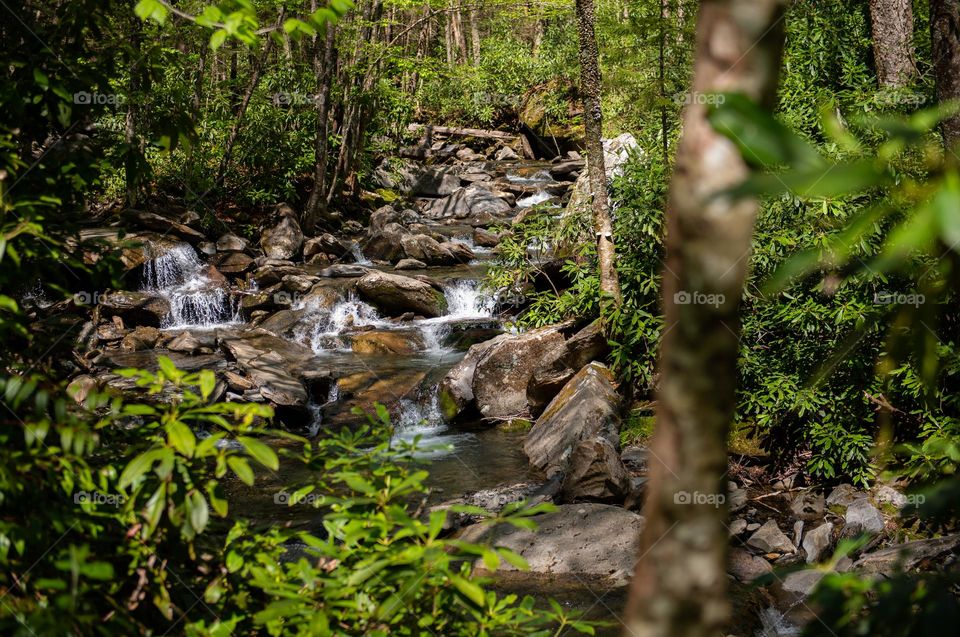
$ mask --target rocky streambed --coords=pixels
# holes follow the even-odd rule
[[[311,436],[361,423],[353,408],[371,411],[377,402],[389,408],[399,438],[420,437],[430,450],[434,509],[465,502],[495,511],[516,500],[556,502],[558,511],[541,516],[537,532],[479,527],[469,515],[448,515],[448,531],[475,541],[490,541],[513,548],[530,562],[530,574],[500,573],[505,586],[555,593],[595,615],[615,620],[623,600],[621,591],[634,565],[647,461],[645,448],[620,446],[621,419],[626,407],[611,372],[602,364],[609,347],[596,324],[569,323],[520,332],[511,326],[512,300],[481,285],[487,264],[515,219],[533,206],[545,206],[559,216],[584,197],[584,163],[575,153],[551,162],[521,162],[511,147],[443,142],[383,162],[374,173],[375,186],[395,201],[372,211],[365,225],[350,220],[336,233],[305,237],[292,207],[280,203],[253,239],[227,229],[203,231],[199,216],[187,210],[129,211],[114,225],[87,229],[84,236],[116,241],[127,271],[128,289],[82,292],[66,310],[81,317],[71,392],[80,401],[93,389],[111,388],[134,398],[141,390],[115,370],[125,367],[155,368],[158,355],[168,356],[183,370],[211,369],[218,377],[214,398],[272,404],[283,427]],[[752,592],[748,584],[779,566],[813,563],[829,554],[840,538],[864,532],[875,538],[864,553],[836,567],[887,573],[904,547],[914,568],[953,566],[958,537],[917,540],[901,546],[904,496],[890,484],[868,493],[847,487],[826,491],[792,482],[775,484],[741,470],[725,495],[732,514],[730,578],[745,591],[738,599],[734,634],[790,635],[808,618],[805,597],[824,572],[810,568],[779,577],[769,587]],[[309,525],[313,509],[277,503],[272,494],[297,478],[283,467],[251,491],[238,487],[233,493],[250,517]],[[607,168],[613,175],[636,144],[628,136],[607,142]],[[139,245],[118,242],[121,227]]]

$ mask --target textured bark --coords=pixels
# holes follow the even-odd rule
[[[141,167],[144,161],[144,143],[137,131],[140,115],[139,101],[142,93],[144,72],[143,68],[146,63],[142,58],[141,46],[142,36],[142,24],[139,19],[133,18],[131,27],[130,72],[128,83],[129,94],[125,122],[125,142],[127,146],[125,160],[125,171],[126,205],[134,208],[138,203],[140,193]]]
[[[326,208],[326,182],[329,152],[329,111],[335,49],[335,25],[328,24],[322,39],[322,45],[316,42],[314,52],[314,71],[319,78],[319,91],[316,97],[317,129],[314,145],[315,158],[313,187],[304,210],[302,224],[304,231],[308,233],[314,233],[318,221]]]
[[[896,88],[908,84],[917,74],[912,40],[914,20],[911,0],[870,0],[869,4],[871,17],[873,48],[878,81],[881,87]]]
[[[726,494],[726,439],[735,404],[739,324],[736,315],[746,272],[757,205],[753,200],[715,196],[746,178],[748,169],[734,144],[711,129],[703,100],[692,100],[685,112],[667,209],[667,261],[663,278],[665,326],[661,343],[657,422],[652,443],[645,526],[640,543],[640,557],[632,583],[626,621],[630,637],[711,637],[721,634],[729,619],[725,567],[728,536],[725,505],[715,503]],[[772,109],[782,50],[784,0],[708,0],[701,3],[698,20],[693,89],[696,93],[741,92]]]
[[[932,50],[936,82],[937,99],[942,103],[951,100],[960,100],[960,0],[930,0]],[[960,142],[960,113],[943,121],[941,125],[945,143],[949,147],[956,147]]]
[[[592,198],[593,222],[597,243],[601,291],[619,304],[621,293],[615,265],[615,255],[602,144],[601,80],[595,31],[595,21],[593,0],[576,0],[576,7],[581,73],[581,93],[584,106],[584,125],[590,187]]]

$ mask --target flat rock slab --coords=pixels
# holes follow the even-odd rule
[[[638,540],[644,524],[644,517],[616,506],[587,503],[561,505],[556,512],[535,516],[537,530],[529,531],[504,524],[492,528],[483,524],[471,525],[459,537],[467,541],[509,548],[525,558],[533,574],[570,574],[602,577],[617,585],[626,585],[637,558]],[[503,561],[498,570],[515,572],[515,567]]]

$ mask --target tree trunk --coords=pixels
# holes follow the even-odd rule
[[[125,121],[125,143],[127,147],[124,161],[125,173],[126,206],[135,207],[138,203],[140,191],[141,172],[144,154],[144,144],[137,132],[137,127],[140,117],[140,100],[143,95],[144,66],[147,62],[142,59],[141,43],[142,37],[142,22],[134,16],[130,34],[131,42],[129,65],[128,100]]]
[[[333,72],[335,41],[335,25],[327,24],[322,46],[316,46],[314,52],[314,71],[320,79],[319,93],[316,97],[317,127],[315,142],[315,165],[313,187],[303,213],[303,226],[305,231],[312,233],[326,206],[325,190],[329,151],[329,105]]]
[[[657,422],[651,448],[651,466],[639,560],[633,578],[627,612],[627,634],[636,637],[715,637],[727,626],[730,606],[726,597],[726,505],[727,435],[735,404],[739,329],[737,311],[746,272],[757,205],[753,199],[734,200],[717,194],[741,182],[749,172],[735,145],[711,129],[703,100],[694,100],[686,108],[667,209],[667,258],[663,281],[665,324],[661,346]],[[783,44],[783,0],[706,0],[700,4],[694,71],[694,93],[740,92],[772,109]]]
[[[914,24],[911,0],[869,0],[871,18],[874,57],[879,85],[884,88],[897,88],[909,84],[917,74],[914,58],[912,38]]]
[[[595,22],[593,0],[576,0],[576,12],[578,24],[579,52],[581,71],[581,91],[584,108],[584,121],[589,180],[592,197],[593,222],[597,243],[601,293],[618,304],[622,298],[615,264],[615,256],[602,143],[601,79],[598,58],[598,52],[594,29]]]
[[[468,13],[471,38],[471,46],[472,50],[473,64],[478,66],[480,64],[481,52],[481,38],[479,26],[480,18],[478,9],[472,9]]]
[[[932,49],[936,82],[937,99],[942,103],[951,100],[960,100],[960,0],[930,0],[930,10]],[[960,142],[960,114],[955,114],[942,122],[941,127],[947,148],[956,148]]]

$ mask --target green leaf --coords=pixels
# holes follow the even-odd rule
[[[227,463],[241,481],[248,486],[253,486],[255,479],[254,473],[246,459],[238,456],[229,456],[227,459]]]
[[[279,466],[278,458],[274,450],[262,442],[256,439],[248,437],[241,436],[236,440],[244,447],[248,454],[258,461],[262,465],[274,471],[278,470]]]
[[[196,437],[188,426],[179,421],[170,421],[165,427],[168,437],[169,444],[186,457],[192,457],[196,447]]]
[[[474,583],[460,576],[451,574],[450,579],[455,588],[466,598],[478,606],[483,607],[485,602],[485,595],[481,587]]]
[[[199,374],[199,386],[202,398],[206,401],[208,400],[214,389],[216,384],[216,376],[211,370],[202,370]]]

